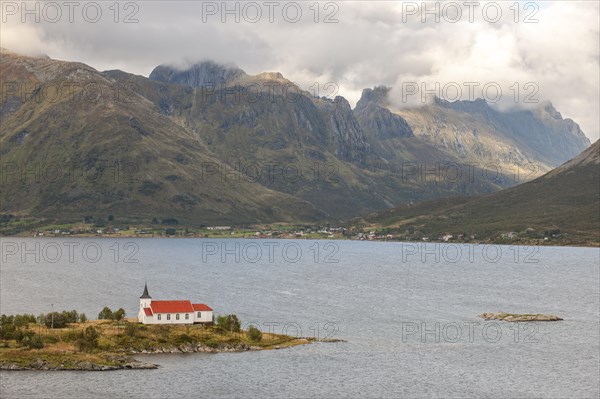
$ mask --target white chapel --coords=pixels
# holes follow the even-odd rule
[[[213,309],[205,304],[193,304],[188,300],[153,300],[148,292],[147,283],[144,288],[144,292],[140,298],[140,305],[138,315],[138,322],[145,324],[182,324],[209,323],[213,322]]]

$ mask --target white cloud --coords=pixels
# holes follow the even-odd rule
[[[54,58],[85,62],[100,70],[117,68],[147,76],[156,65],[166,62],[206,59],[237,65],[249,72],[278,71],[307,89],[317,82],[321,88],[328,82],[337,82],[340,93],[352,103],[357,101],[363,88],[381,84],[394,86],[394,101],[402,105],[402,82],[426,83],[431,88],[436,81],[442,86],[454,81],[463,86],[463,82],[498,83],[504,92],[500,104],[504,108],[514,106],[513,93],[509,88],[518,81],[521,91],[519,106],[529,90],[522,90],[527,82],[534,82],[540,89],[535,98],[552,101],[561,114],[578,122],[591,140],[597,140],[600,128],[599,115],[599,6],[597,2],[541,2],[538,10],[523,7],[529,2],[520,2],[519,22],[515,24],[513,2],[500,3],[503,11],[501,20],[496,23],[487,22],[482,14],[486,1],[475,9],[473,23],[467,20],[468,8],[462,6],[462,19],[456,23],[445,22],[443,16],[438,24],[430,14],[424,24],[419,15],[409,15],[412,6],[422,2],[356,1],[333,2],[325,9],[326,2],[320,2],[319,23],[314,22],[313,2],[300,2],[303,13],[299,23],[286,22],[282,13],[284,2],[274,12],[275,23],[268,22],[266,6],[262,6],[262,19],[256,23],[234,22],[232,15],[227,15],[228,22],[222,24],[220,15],[210,15],[203,21],[203,7],[222,2],[155,1],[139,2],[138,23],[126,24],[121,20],[134,9],[120,10],[118,23],[113,22],[112,2],[100,2],[103,13],[99,23],[87,23],[76,10],[74,23],[67,22],[67,14],[57,23],[34,22],[32,16],[23,24],[19,14],[8,16],[4,1],[0,40],[1,45],[15,51],[45,53]],[[450,2],[439,3],[439,9],[448,9],[447,20],[455,17]],[[338,23],[323,24],[324,17],[335,10]],[[538,23],[524,23],[523,19],[533,12]],[[493,16],[493,3],[487,15]],[[429,2],[429,10],[438,4]]]

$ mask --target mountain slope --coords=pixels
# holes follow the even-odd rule
[[[27,214],[59,220],[78,220],[85,215],[104,216],[110,214],[125,220],[149,222],[153,219],[174,219],[194,223],[316,220],[324,215],[308,203],[242,179],[225,181],[218,175],[208,174],[203,165],[217,165],[221,162],[195,137],[164,114],[151,102],[86,65],[39,58],[23,57],[4,51],[0,63],[4,79],[37,88],[33,95],[22,98],[16,93],[6,101],[12,106],[2,108],[2,127],[0,131],[0,145],[4,170],[0,200],[2,213]],[[73,87],[72,91],[55,97],[43,93],[57,87]]]
[[[589,243],[600,244],[600,141],[597,141],[578,156],[546,174],[530,182],[490,195],[468,199],[454,199],[434,201],[411,206],[406,206],[367,216],[364,220],[375,225],[391,227],[398,231],[411,231],[412,237],[416,239],[422,236],[435,237],[439,235],[463,233],[467,236],[476,235],[477,239],[499,238],[500,233],[518,232],[517,236],[529,239],[548,237],[553,238],[560,237],[564,243]]]
[[[148,78],[116,70],[101,72],[80,63],[59,61],[41,57],[28,57],[2,50],[0,62],[3,94],[0,106],[0,151],[3,163],[0,212],[62,220],[91,215],[104,218],[108,214],[146,222],[153,219],[175,219],[188,224],[339,220],[416,201],[491,193],[517,183],[508,173],[487,176],[482,166],[468,167],[463,163],[468,159],[445,146],[413,132],[420,130],[389,109],[386,88],[367,89],[354,111],[342,96],[330,99],[314,97],[274,71],[251,76],[238,68],[203,62],[182,70],[162,64]],[[493,121],[486,128],[490,137],[498,133],[497,142],[507,143]],[[490,147],[486,151],[489,160],[502,155]],[[455,166],[459,168],[456,178],[446,176]],[[60,164],[59,179],[52,176]],[[461,112],[451,109],[450,116]],[[58,97],[51,94],[58,88]]]
[[[302,90],[278,73],[264,73],[252,76],[242,72],[230,73],[231,68],[222,66],[220,71],[215,70],[213,63],[204,62],[184,70],[169,70],[169,66],[158,66],[148,79],[118,71],[105,72],[119,82],[134,82],[143,94],[180,125],[193,133],[228,166],[253,169],[253,174],[261,176],[260,183],[268,187],[306,200],[335,218],[346,218],[371,209],[384,209],[401,203],[454,195],[469,195],[497,191],[500,187],[497,182],[480,179],[474,183],[437,181],[427,181],[416,178],[407,179],[402,170],[404,161],[431,164],[443,160],[457,161],[457,159],[414,137],[400,137],[407,140],[386,153],[372,149],[379,147],[378,138],[365,131],[346,99],[339,96],[334,99],[317,98]],[[287,168],[293,175],[298,174],[297,178],[281,178]]]
[[[563,119],[550,103],[542,104],[532,110],[517,110],[502,112],[495,110],[483,100],[449,102],[436,98],[434,103],[414,108],[398,109],[392,111],[403,117],[411,127],[415,135],[449,152],[466,161],[474,162],[480,165],[494,164],[510,174],[516,172],[520,167],[532,171],[531,176],[536,177],[544,173],[574,157],[591,144],[576,123],[569,119]]]

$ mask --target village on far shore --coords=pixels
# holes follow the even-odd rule
[[[13,217],[7,219],[0,231],[0,235],[28,237],[86,237],[139,238],[236,238],[259,239],[315,239],[406,242],[477,243],[560,245],[568,237],[558,229],[540,231],[530,228],[520,231],[508,231],[485,237],[461,231],[449,231],[442,234],[429,234],[417,230],[398,227],[380,227],[366,224],[342,225],[284,224],[210,225],[188,226],[181,224],[177,219],[171,218],[159,220],[154,218],[151,223],[144,225],[120,223],[110,214],[106,219],[87,217],[80,223],[56,224],[46,224],[41,221],[27,223],[39,226],[32,229],[19,228],[14,215],[8,215]]]

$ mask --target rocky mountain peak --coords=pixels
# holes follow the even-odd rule
[[[539,109],[543,112],[547,114],[554,119],[559,120],[563,120],[561,113],[557,111],[551,102],[548,101],[541,104],[540,103]]]
[[[406,121],[402,117],[391,112],[388,108],[390,87],[380,86],[375,86],[377,87],[364,89],[362,95],[355,108],[354,112],[356,117],[365,133],[373,137],[382,138],[405,137],[410,137],[414,136],[412,130]]]
[[[490,111],[491,109],[487,102],[482,98],[478,98],[472,101],[467,100],[448,101],[438,97],[435,95],[433,103],[436,105],[458,111],[469,112],[467,113],[474,112],[484,113]]]
[[[387,107],[389,104],[389,93],[391,89],[390,87],[382,86],[377,86],[373,88],[367,88],[363,90],[360,100],[357,102],[356,109],[359,110],[364,108],[371,104],[382,107]]]
[[[256,75],[257,78],[265,80],[278,81],[287,81],[281,73],[277,72],[263,72]]]
[[[361,162],[370,151],[369,145],[364,137],[363,132],[358,122],[353,113],[349,103],[343,96],[336,96],[334,100],[319,100],[314,103],[326,117],[326,123],[328,131],[331,132],[333,141],[335,148],[334,152],[338,157],[351,162]]]
[[[172,83],[195,88],[205,87],[215,85],[224,84],[235,79],[246,76],[246,73],[238,67],[221,65],[212,61],[204,61],[193,65],[185,69],[180,69],[176,67],[164,64],[156,67],[149,76],[149,80]]]

